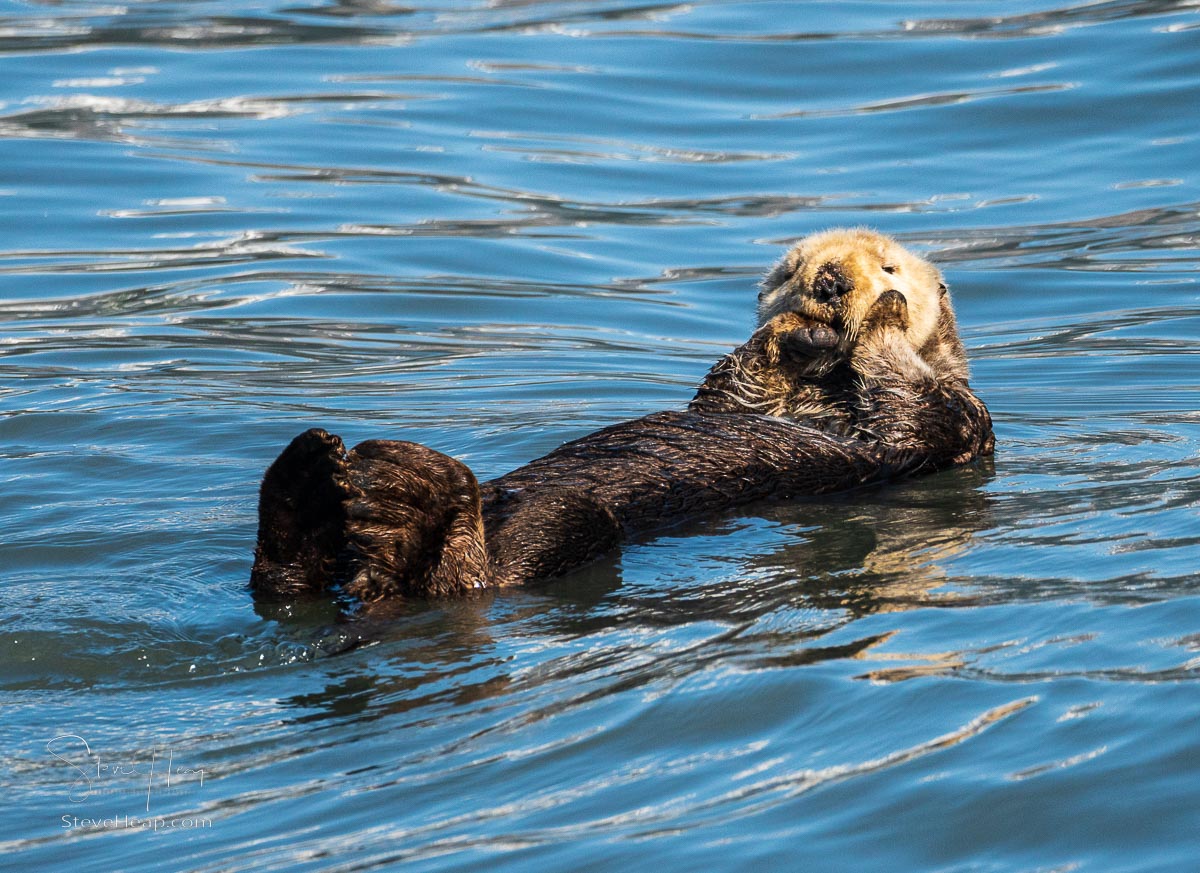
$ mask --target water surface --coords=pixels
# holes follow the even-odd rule
[[[1186,871],[1200,853],[1200,701],[1200,338],[1200,19],[1195,2],[769,2],[268,0],[116,3],[0,2],[0,572],[6,863],[22,869],[513,870]],[[693,521],[543,588],[462,602],[406,605],[373,644],[350,650],[332,604],[256,608],[247,592],[258,478],[284,442],[303,428],[422,441],[493,477],[598,426],[685,403],[711,363],[752,329],[755,280],[790,241],[825,226],[857,224],[887,231],[941,263],[953,291],[977,389],[996,417],[996,461],[857,495],[756,507]]]

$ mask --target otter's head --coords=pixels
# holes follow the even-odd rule
[[[931,263],[911,253],[889,237],[866,229],[832,229],[803,238],[784,255],[762,282],[758,308],[759,326],[781,313],[792,311],[830,326],[839,333],[841,350],[846,351],[853,343],[868,311],[881,294],[892,289],[901,292],[907,300],[909,321],[907,332],[915,349],[932,351],[942,338],[958,341],[947,291],[939,271]]]

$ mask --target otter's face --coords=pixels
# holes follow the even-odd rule
[[[909,325],[907,332],[914,348],[922,348],[937,329],[943,298],[947,293],[940,274],[933,265],[908,251],[887,236],[863,229],[834,229],[804,238],[785,254],[762,282],[758,308],[759,326],[783,312],[794,312],[830,326],[839,333],[841,349],[845,350],[854,342],[867,312],[882,293],[894,289],[903,294],[908,304]]]

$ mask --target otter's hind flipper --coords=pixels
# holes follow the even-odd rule
[[[266,471],[260,490],[258,539],[250,585],[257,594],[268,596],[292,596],[323,591],[333,582],[337,558],[345,543],[345,501],[348,495],[345,448],[340,438],[315,427],[297,436]]]
[[[373,439],[357,445],[348,456],[349,479],[355,493],[346,506],[347,576],[345,591],[365,602],[396,597],[424,597],[445,596],[488,586],[489,574],[478,483],[470,470],[459,461],[416,443]]]

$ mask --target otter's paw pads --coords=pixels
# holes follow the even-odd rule
[[[799,328],[782,335],[780,341],[785,350],[808,355],[812,355],[836,347],[839,341],[839,335],[833,328],[823,324],[815,324],[809,327]]]
[[[772,325],[773,329],[766,343],[767,354],[772,363],[779,363],[785,361],[804,363],[823,354],[836,349],[840,341],[839,333],[827,324],[793,317],[777,325]]]

